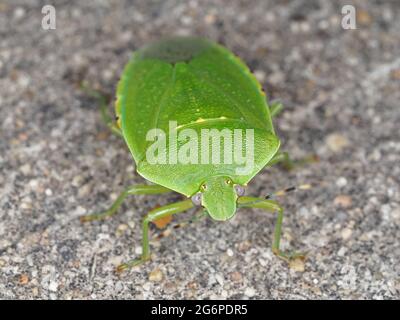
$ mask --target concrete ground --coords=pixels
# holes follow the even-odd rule
[[[0,1],[0,298],[7,299],[115,299],[191,298],[286,299],[400,299],[400,289],[400,5],[398,1],[206,1],[52,1],[56,9],[56,30],[43,30],[41,8],[47,1]],[[299,261],[289,267],[270,252],[275,217],[257,210],[241,210],[230,222],[220,223],[205,220],[174,231],[167,237],[152,242],[153,261],[117,276],[113,271],[117,264],[140,254],[141,219],[149,209],[179,199],[179,195],[139,196],[128,199],[117,216],[108,221],[80,224],[81,215],[106,208],[125,186],[144,181],[135,172],[132,159],[123,141],[111,134],[101,121],[97,102],[78,88],[82,80],[112,96],[120,74],[132,51],[150,41],[175,34],[205,36],[225,45],[246,61],[259,79],[271,99],[280,99],[287,109],[274,121],[284,147],[295,159],[316,152],[321,161],[289,173],[278,167],[262,171],[250,184],[248,194],[261,195],[289,186],[311,182],[313,189],[290,194],[280,199],[286,210],[282,244],[284,248],[309,251],[304,265]],[[341,26],[341,7],[351,3],[357,8],[357,30],[344,30]],[[180,221],[195,213],[191,211],[174,221]]]

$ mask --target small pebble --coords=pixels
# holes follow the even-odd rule
[[[17,7],[14,11],[14,18],[18,20],[24,17],[26,12],[24,8],[20,7]]]
[[[393,80],[400,80],[400,69],[395,69],[397,70],[393,70],[391,73],[391,76]]]
[[[400,208],[396,208],[391,211],[391,216],[394,221],[400,221]]]
[[[244,241],[238,244],[238,250],[241,252],[247,252],[251,247],[251,243],[247,240]]]
[[[32,205],[30,201],[29,203],[28,201],[26,202],[21,202],[20,208],[26,210],[32,209]]]
[[[158,282],[162,281],[163,277],[163,275],[162,271],[158,268],[157,268],[150,272],[149,276],[149,280],[153,282]]]
[[[171,222],[173,218],[172,215],[171,216],[167,216],[153,221],[152,223],[159,229],[162,229],[166,227]]]
[[[337,207],[338,206],[345,208],[349,208],[352,204],[352,198],[350,196],[346,195],[339,195],[334,199],[334,203]]]
[[[185,25],[191,25],[192,23],[192,18],[189,16],[182,16],[181,19],[182,24]]]
[[[259,262],[262,267],[266,267],[267,265],[267,261],[264,259],[260,258],[259,261]]]
[[[129,220],[127,223],[129,227],[129,228],[134,229],[135,226],[135,222],[133,220]]]
[[[91,186],[88,184],[87,184],[83,185],[83,186],[79,188],[78,193],[78,197],[83,198],[89,195],[91,190]]]
[[[39,185],[39,184],[38,180],[34,179],[29,181],[29,185],[32,189],[36,189]]]
[[[32,294],[34,297],[38,296],[39,292],[39,289],[37,287],[33,287],[35,288],[32,288]]]
[[[344,136],[340,134],[336,133],[332,133],[334,134],[330,134],[326,139],[326,143],[329,149],[334,152],[336,153],[340,152],[350,144],[348,139]]]
[[[80,175],[76,175],[78,176],[74,176],[71,182],[72,186],[77,187],[79,187],[81,184],[83,180],[83,177]]]
[[[150,291],[151,287],[152,286],[150,282],[145,282],[147,283],[143,284],[143,286],[142,286],[145,291]]]
[[[128,228],[128,225],[126,224],[120,224],[117,228],[116,234],[117,236],[121,236]]]
[[[19,283],[23,285],[24,285],[28,283],[29,282],[29,278],[28,275],[24,274],[22,274],[21,276],[20,274]]]
[[[346,228],[342,230],[341,235],[343,240],[347,240],[351,237],[352,233],[352,229],[350,228]]]
[[[198,283],[194,281],[192,281],[188,283],[187,286],[189,288],[193,290],[197,290],[199,286],[198,287]]]
[[[48,289],[53,292],[57,292],[58,287],[58,283],[55,281],[51,281],[49,285]]]
[[[210,25],[214,24],[216,20],[216,16],[213,14],[207,14],[204,18],[204,22],[209,25]]]
[[[121,256],[116,256],[112,257],[108,259],[108,263],[114,265],[112,266],[117,266],[121,264],[122,262],[123,264],[123,257]]]
[[[291,260],[289,264],[290,269],[291,269],[297,272],[304,272],[305,270],[305,262],[304,258],[298,258]]]
[[[217,274],[216,273],[215,278],[220,285],[223,286],[224,282],[224,281],[223,277],[219,274]]]
[[[225,299],[228,297],[228,292],[226,290],[222,290],[221,295],[222,298]]]
[[[122,282],[120,281],[119,281],[115,284],[115,288],[114,286],[116,292],[120,292],[123,291],[124,286]]]
[[[369,26],[372,22],[372,18],[368,11],[362,9],[358,9],[356,12],[356,21],[362,25],[367,26]]]
[[[338,252],[337,255],[342,257],[346,254],[347,250],[347,248],[345,247],[341,247]]]
[[[266,75],[264,71],[260,70],[256,70],[255,72],[254,70],[254,74],[255,76],[259,82],[263,82],[265,79]]]
[[[244,294],[248,297],[254,297],[256,293],[255,289],[250,287],[248,287],[247,289],[246,287]]]
[[[232,281],[237,283],[242,282],[243,278],[242,274],[240,272],[236,271],[235,271],[231,273],[230,274],[230,278]]]
[[[336,184],[339,187],[343,187],[347,185],[347,179],[343,177],[341,177],[337,179]]]
[[[88,212],[87,211],[87,210],[81,206],[79,206],[75,209],[74,214],[74,215],[78,216],[83,215]]]
[[[25,175],[27,175],[31,173],[31,167],[29,163],[27,163],[20,167],[21,172]]]

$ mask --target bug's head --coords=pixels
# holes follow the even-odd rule
[[[233,217],[236,211],[236,204],[238,196],[242,196],[244,193],[244,188],[239,185],[235,185],[229,177],[217,176],[209,179],[200,187],[200,192],[195,194],[192,198],[193,203],[196,205],[202,205],[207,211],[210,217],[214,219],[214,220],[223,221],[227,220]]]

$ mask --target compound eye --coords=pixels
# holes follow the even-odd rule
[[[203,192],[207,190],[207,185],[206,184],[202,184],[200,188],[200,191]]]
[[[228,185],[232,185],[233,182],[232,181],[230,178],[227,178],[225,181],[226,184]]]
[[[200,206],[201,204],[202,197],[202,193],[198,192],[200,193],[197,193],[191,197],[192,203],[196,206]]]
[[[239,195],[239,197],[244,195],[245,193],[245,188],[243,186],[239,185],[235,185],[234,188],[237,195],[238,197]]]

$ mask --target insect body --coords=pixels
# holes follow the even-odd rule
[[[259,208],[278,213],[272,252],[286,260],[299,255],[288,255],[280,250],[279,246],[283,209],[277,202],[263,198],[244,196],[244,187],[263,168],[282,161],[291,164],[287,154],[279,152],[280,142],[273,128],[272,118],[281,108],[280,104],[268,105],[260,84],[242,61],[222,46],[201,38],[184,37],[168,39],[151,45],[135,52],[124,70],[117,89],[116,113],[118,125],[110,124],[114,131],[119,132],[127,143],[136,164],[137,173],[154,184],[128,187],[118,198],[111,208],[105,212],[83,217],[84,221],[99,219],[114,214],[126,196],[132,194],[159,194],[174,191],[186,196],[185,200],[149,211],[143,222],[143,252],[140,258],[121,265],[119,271],[150,259],[148,236],[149,222],[185,211],[195,206],[203,207],[211,219],[222,221],[232,218],[240,207]]]

